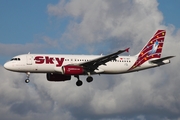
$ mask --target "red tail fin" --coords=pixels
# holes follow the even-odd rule
[[[138,55],[138,59],[137,60],[134,64],[131,69],[136,68],[136,67],[141,65],[145,62],[151,59],[156,58],[160,58],[161,56],[162,49],[163,45],[166,32],[165,30],[158,30],[154,35],[143,48]]]

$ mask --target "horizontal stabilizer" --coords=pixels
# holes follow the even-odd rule
[[[155,60],[151,60],[150,62],[156,64],[163,62],[165,60],[167,60],[176,56],[168,56],[166,57],[160,58]]]

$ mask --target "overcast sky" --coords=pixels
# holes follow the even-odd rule
[[[180,67],[179,57],[180,45],[180,2],[167,0],[75,0],[46,0],[30,1],[18,0],[14,1],[0,0],[0,13],[1,19],[0,26],[0,71],[1,75],[0,80],[0,120],[30,120],[35,119],[42,120],[46,119],[57,120],[89,120],[93,119],[102,120],[156,120],[180,120]],[[33,53],[47,53],[70,54],[107,54],[125,48],[130,47],[130,53],[125,55],[133,55],[139,52],[146,43],[158,29],[164,29],[167,31],[162,56],[175,55],[170,64],[157,68],[128,74],[118,75],[99,75],[94,76],[94,81],[90,84],[85,82],[86,76],[80,76],[84,83],[80,88],[75,85],[76,80],[73,76],[71,81],[55,83],[47,81],[45,74],[30,74],[31,83],[27,84],[24,82],[26,75],[22,73],[15,73],[7,71],[3,68],[3,64],[13,56],[30,52]]]

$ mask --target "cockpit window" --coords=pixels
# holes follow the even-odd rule
[[[12,58],[11,61],[20,61],[20,58]]]

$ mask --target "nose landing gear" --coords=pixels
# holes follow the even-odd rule
[[[29,78],[30,76],[30,72],[28,72],[26,73],[27,77],[25,80],[25,83],[29,83],[30,82]]]

